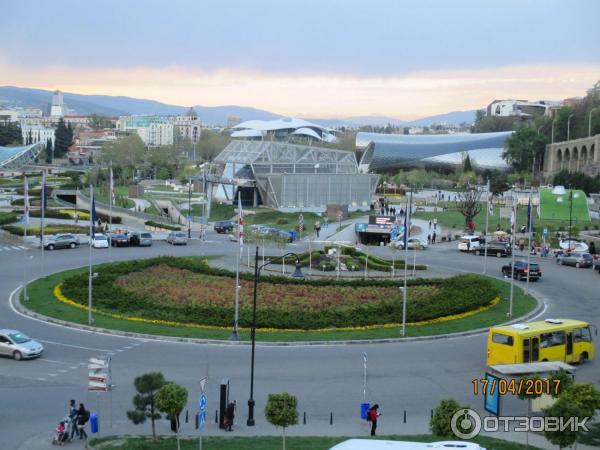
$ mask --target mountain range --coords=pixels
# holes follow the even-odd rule
[[[76,114],[84,115],[95,114],[111,116],[153,114],[158,115],[177,115],[185,113],[190,107],[167,104],[152,100],[134,98],[125,96],[87,95],[63,92],[64,104]],[[327,127],[347,126],[354,127],[363,125],[382,126],[389,124],[395,126],[425,126],[434,123],[445,122],[451,124],[459,124],[465,122],[473,122],[475,117],[475,110],[452,112],[409,121],[383,116],[362,116],[338,118],[307,118],[305,119]],[[282,117],[278,114],[256,108],[232,105],[210,107],[199,105],[193,106],[203,123],[213,126],[226,125],[228,116],[236,116],[243,120],[270,120]],[[24,107],[38,108],[48,114],[52,98],[52,91],[10,86],[0,86],[0,109],[14,107]]]

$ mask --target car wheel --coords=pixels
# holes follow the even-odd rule
[[[22,355],[20,351],[15,351],[13,354],[13,359],[17,361],[20,361],[22,359]]]
[[[588,361],[588,354],[586,352],[582,352],[584,353],[580,354],[578,362],[580,364],[582,364]]]
[[[53,244],[49,244],[51,245],[48,245],[47,249],[51,251],[55,249],[55,246]]]
[[[557,263],[558,265],[562,265],[563,263],[564,262],[560,259],[557,259]]]
[[[580,268],[581,266],[579,262],[578,261],[575,265],[576,268]]]
[[[502,257],[502,253],[501,252],[497,252],[496,255],[498,258]]]
[[[73,241],[72,244],[71,242],[69,246],[72,250],[73,249],[77,246],[76,245]]]

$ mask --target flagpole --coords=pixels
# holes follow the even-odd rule
[[[405,337],[406,321],[407,293],[407,280],[408,272],[407,274],[408,250],[408,240],[410,229],[410,214],[412,207],[412,185],[411,187],[410,196],[405,215],[405,222],[404,245],[404,251],[405,255],[404,264],[404,272],[403,295],[402,315],[402,319],[401,336]]]
[[[24,180],[24,216],[23,214],[24,222],[24,238],[23,253],[24,257],[23,272],[23,300],[26,301],[28,300],[26,276],[27,264],[27,249],[26,245],[27,237],[27,227],[29,223],[29,202],[28,185],[27,178],[25,175]]]
[[[240,283],[239,279],[240,273],[240,260],[242,256],[243,248],[243,218],[241,200],[241,191],[238,191],[238,250],[236,256],[236,274],[235,297],[235,306],[234,329],[230,337],[230,340],[239,340],[239,305]]]
[[[109,225],[108,234],[110,235],[112,228],[112,210],[114,190],[113,170],[112,167],[112,159],[110,162],[110,170],[109,177],[110,175],[109,188],[110,192],[109,193]],[[112,244],[109,239],[109,261],[112,261]]]
[[[94,206],[94,199],[93,186],[94,185],[90,184],[90,206],[89,217],[90,215],[89,228],[90,241],[89,248],[89,259],[88,292],[88,325],[92,325],[93,321],[92,314],[92,245],[92,240],[94,224],[94,216],[93,212]]]
[[[44,168],[42,174],[41,207],[41,246],[42,256],[41,260],[42,270],[42,276],[46,275],[45,274],[45,264],[44,241],[44,227],[45,215],[46,199],[45,201],[46,193],[45,195],[46,189],[45,185],[46,183],[46,173]]]
[[[529,196],[528,215],[527,232],[528,230],[528,242],[527,265],[527,273],[525,293],[527,294],[528,292],[530,280],[530,270],[531,248],[532,222],[532,207],[533,209],[532,200],[532,196],[531,187]]]
[[[486,203],[486,220],[485,225],[484,248],[484,259],[483,274],[486,274],[487,268],[487,258],[488,248],[487,244],[488,234],[489,220],[490,198],[490,183],[488,178],[487,182]]]
[[[515,237],[516,225],[516,197],[514,197],[511,215],[511,278],[510,285],[509,308],[508,317],[512,319],[513,313],[514,284],[514,275],[515,253],[515,243],[516,235]]]

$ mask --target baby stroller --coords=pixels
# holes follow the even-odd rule
[[[68,416],[60,422],[55,429],[55,433],[52,442],[53,445],[63,445],[69,441],[69,428],[70,420]]]

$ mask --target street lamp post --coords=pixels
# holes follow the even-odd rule
[[[567,127],[567,141],[570,141],[570,121],[574,114],[572,114],[568,116]]]
[[[569,199],[570,203],[569,208],[569,230],[568,251],[571,251],[571,239],[572,219],[572,215],[573,197],[573,193],[572,186],[569,186]]]
[[[248,401],[248,405],[249,409],[248,413],[247,426],[255,426],[254,411],[255,401],[253,396],[254,380],[255,352],[256,320],[257,296],[257,288],[261,269],[278,259],[282,259],[288,256],[294,256],[296,259],[296,268],[291,277],[298,279],[303,279],[304,275],[301,272],[298,255],[292,252],[286,254],[273,260],[269,260],[259,266],[258,264],[259,252],[258,246],[256,246],[255,257],[254,286],[253,284],[253,306],[251,332],[251,362],[250,385],[250,397]]]
[[[191,219],[192,215],[191,206],[191,194],[192,192],[191,177],[189,177],[188,190],[188,215],[187,219],[188,227],[188,239],[191,238]]]

